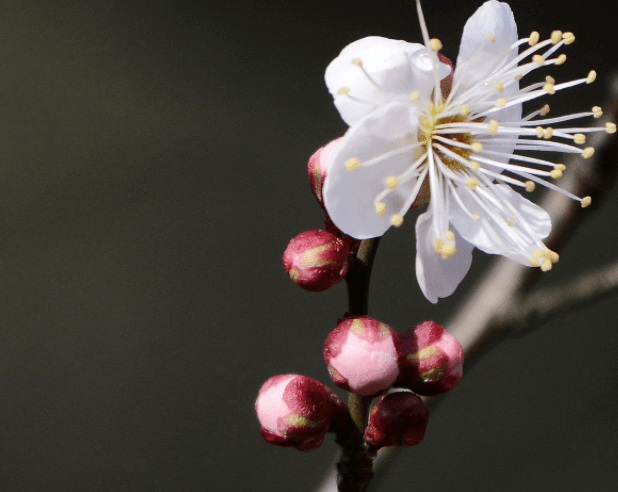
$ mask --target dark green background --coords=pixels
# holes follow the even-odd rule
[[[322,342],[345,309],[346,293],[342,284],[323,294],[306,293],[288,281],[279,259],[289,239],[303,230],[321,227],[320,211],[309,189],[304,167],[311,152],[345,131],[322,80],[325,67],[347,43],[369,34],[419,41],[420,33],[413,4],[410,0],[286,2],[61,1],[0,1],[0,491],[312,491],[336,452],[330,436],[320,450],[306,454],[267,445],[261,438],[252,403],[262,382],[276,373],[296,372],[329,382],[321,356]],[[479,364],[432,416],[425,443],[404,453],[382,490],[539,491],[610,491],[618,480],[618,338],[615,299],[608,299],[525,338],[503,344]],[[537,28],[545,37],[555,28],[574,31],[578,40],[566,49],[569,61],[553,73],[558,82],[586,75],[594,67],[600,73],[597,84],[555,96],[555,114],[585,110],[601,102],[606,78],[616,67],[616,29],[603,29],[614,7],[607,1],[567,2],[512,1],[521,36]],[[472,270],[453,297],[431,306],[422,296],[415,280],[413,219],[404,228],[386,234],[376,261],[370,312],[399,331],[429,318],[442,322],[469,290],[489,259],[477,252]],[[616,256],[616,194],[593,215],[562,254],[560,264],[543,278],[544,285],[560,282],[576,272],[608,262]],[[463,23],[482,2],[457,0],[426,0],[425,13],[432,36],[442,38],[445,54],[455,60]]]

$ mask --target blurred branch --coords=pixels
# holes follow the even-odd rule
[[[525,334],[556,316],[593,302],[618,290],[618,262],[593,272],[586,273],[560,286],[531,290],[542,274],[538,268],[527,268],[504,258],[497,258],[472,293],[454,314],[445,327],[460,341],[466,356],[465,368],[466,372],[500,341],[510,337]],[[578,227],[605,198],[615,180],[618,157],[618,140],[605,132],[591,134],[587,143],[596,148],[595,155],[585,161],[578,155],[571,155],[565,163],[568,170],[561,182],[561,187],[579,196],[593,196],[593,203],[589,209],[581,210],[579,202],[570,199],[559,193],[551,192],[545,194],[540,204],[552,217],[553,230],[546,242],[547,247],[559,252]],[[370,488],[375,490],[402,448],[386,448],[381,451],[374,462],[374,476]],[[616,121],[618,90],[618,74],[610,80],[609,97],[604,105],[605,117],[594,122],[603,125],[608,121]],[[333,470],[323,481],[318,491],[323,492],[336,492],[335,475]],[[443,400],[443,396],[423,398],[431,411]]]

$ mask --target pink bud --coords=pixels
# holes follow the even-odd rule
[[[322,189],[326,175],[327,166],[333,154],[335,149],[343,137],[341,137],[332,141],[325,146],[317,150],[310,158],[308,162],[308,173],[311,186],[313,192],[321,206],[323,205]]]
[[[417,326],[401,332],[398,336],[399,360],[401,373],[396,384],[410,389],[418,394],[428,396],[445,392],[457,384],[462,379],[464,354],[458,341],[440,325],[432,321],[425,321]]]
[[[329,394],[321,383],[306,376],[291,374],[273,376],[263,384],[259,392],[255,407],[256,412],[261,425],[262,435],[267,442],[278,446],[293,447],[303,451],[315,449],[321,445],[325,434],[330,426],[333,403]]]
[[[312,230],[301,233],[291,240],[283,255],[283,262],[285,270],[293,281],[305,289],[314,292],[324,291],[345,278],[349,267],[349,246],[345,241],[326,231],[318,230]]]
[[[371,396],[379,394],[387,390],[395,381],[399,373],[397,360],[396,333],[389,326],[370,317],[365,316],[343,320],[337,326],[327,337],[324,346],[324,356],[331,377],[335,384],[342,388],[361,396]]]
[[[369,424],[365,431],[365,440],[369,447],[370,454],[383,447],[397,445],[405,445],[409,446],[421,443],[424,437],[429,417],[429,412],[419,396],[406,392],[397,392],[386,395],[376,403],[370,413]]]

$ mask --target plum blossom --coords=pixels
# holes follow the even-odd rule
[[[350,127],[339,143],[328,165],[323,191],[324,205],[334,224],[346,234],[359,239],[381,236],[391,227],[401,227],[406,213],[424,195],[429,195],[428,208],[416,221],[416,274],[422,292],[432,302],[451,295],[469,270],[473,247],[548,271],[559,257],[542,243],[552,229],[549,214],[513,189],[531,192],[537,184],[560,192],[587,207],[591,197],[578,198],[549,181],[561,178],[565,166],[529,152],[577,153],[588,159],[595,149],[585,146],[586,132],[617,130],[613,123],[593,128],[572,126],[566,122],[586,117],[601,117],[601,108],[550,118],[548,104],[522,117],[522,104],[580,84],[591,84],[597,76],[594,71],[579,79],[558,84],[551,76],[520,88],[520,80],[541,67],[564,64],[567,55],[555,53],[575,40],[574,33],[555,31],[544,41],[536,31],[519,40],[513,14],[508,4],[492,0],[485,2],[465,24],[454,71],[447,59],[440,54],[441,41],[430,38],[419,0],[416,2],[424,44],[374,37],[363,38],[347,46],[326,70],[325,81],[340,115]]]

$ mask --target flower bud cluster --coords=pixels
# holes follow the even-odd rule
[[[381,447],[397,445],[414,445],[423,441],[429,413],[420,396],[436,395],[452,388],[462,378],[463,352],[457,340],[441,326],[432,321],[427,321],[398,334],[388,325],[368,316],[353,317],[349,316],[341,320],[325,340],[323,354],[331,378],[337,386],[363,398],[381,397],[371,410],[364,437],[369,456],[373,456]],[[256,412],[260,421],[263,437],[272,444],[306,450],[315,449],[321,445],[327,432],[339,432],[351,420],[347,407],[332,391],[314,379],[294,374],[273,376],[261,388],[256,403]]]

